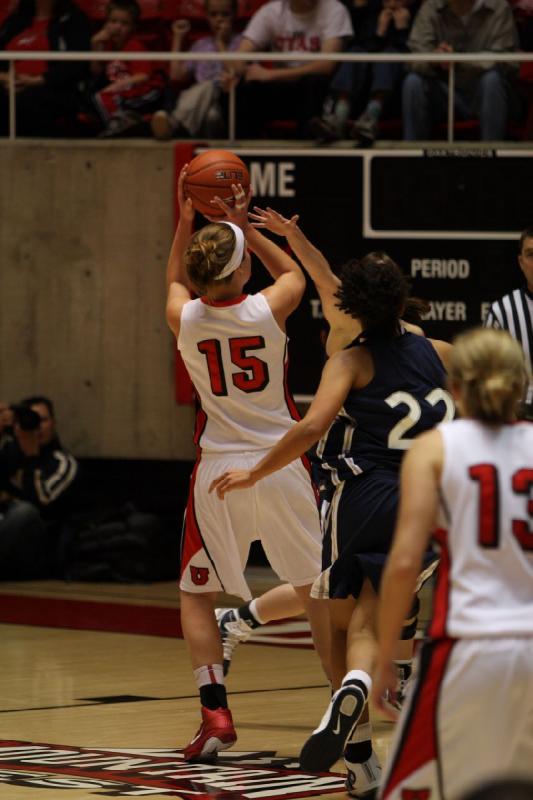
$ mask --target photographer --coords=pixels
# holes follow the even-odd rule
[[[49,577],[55,573],[57,550],[61,525],[72,508],[78,477],[78,465],[74,457],[63,448],[57,434],[53,404],[48,398],[41,396],[30,397],[15,405],[0,404],[0,580]]]

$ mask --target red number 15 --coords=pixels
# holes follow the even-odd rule
[[[247,393],[262,391],[267,385],[269,381],[268,364],[255,356],[248,355],[248,351],[253,350],[264,349],[265,345],[264,336],[251,336],[249,337],[233,337],[228,340],[231,362],[242,369],[241,371],[232,373],[231,378],[234,385],[240,390]],[[222,357],[222,344],[220,340],[212,339],[198,342],[197,346],[199,351],[206,356],[207,364],[212,392],[217,396],[226,396],[228,392]]]

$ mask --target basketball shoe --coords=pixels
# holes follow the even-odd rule
[[[244,620],[239,617],[238,609],[232,608],[217,608],[215,613],[218,624],[223,647],[223,671],[225,676],[228,674],[233,653],[238,644],[247,641],[253,632],[253,628]]]
[[[380,784],[382,769],[378,758],[373,750],[371,756],[367,761],[360,763],[353,763],[344,758],[347,771],[346,782],[346,791],[351,797],[360,798],[368,798],[373,797]]]
[[[220,708],[213,710],[201,706],[202,722],[198,731],[190,743],[184,750],[184,761],[194,761],[215,759],[219,751],[230,748],[238,739],[234,727],[231,713],[229,709]]]
[[[319,725],[304,744],[300,754],[300,765],[302,769],[315,772],[323,772],[328,770],[343,754],[346,742],[350,737],[358,722],[367,701],[367,689],[361,681],[355,681],[342,685],[332,697],[325,714]]]
[[[383,697],[384,705],[390,709],[397,712],[401,711],[405,700],[407,691],[412,675],[412,668],[410,664],[396,664],[396,683],[395,690],[392,694],[389,690],[385,690]]]

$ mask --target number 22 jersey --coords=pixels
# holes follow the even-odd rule
[[[326,435],[316,447],[316,456],[321,462],[322,471],[329,473],[333,486],[376,467],[397,472],[405,452],[417,435],[454,415],[454,402],[446,389],[446,372],[440,357],[430,341],[421,336],[404,331],[395,338],[374,336],[363,333],[348,347],[366,347],[371,354],[374,367],[374,376],[366,386],[349,392],[339,414]]]
[[[243,295],[227,301],[209,301],[204,297],[187,302],[183,307],[177,344],[197,394],[200,406],[196,419],[195,442],[204,452],[223,453],[269,449],[283,436],[299,416],[287,386],[288,338],[276,322],[267,300],[262,293]]]

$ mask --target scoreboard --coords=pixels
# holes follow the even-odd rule
[[[300,214],[299,225],[312,243],[322,251],[335,271],[350,258],[359,257],[372,250],[384,250],[400,265],[412,283],[412,294],[427,299],[431,307],[423,326],[428,336],[450,340],[460,331],[481,324],[492,300],[520,285],[523,279],[517,261],[519,231],[533,224],[533,150],[491,150],[473,147],[466,149],[413,149],[397,150],[232,148],[248,165],[254,194],[253,205],[270,206],[286,216]],[[324,361],[322,338],[324,327],[318,295],[309,280],[305,297],[288,322],[291,389],[298,400],[308,401],[316,389]],[[249,291],[257,291],[270,281],[264,270],[255,266]],[[176,170],[180,161],[180,145],[176,145]],[[185,152],[181,163],[190,158]]]

